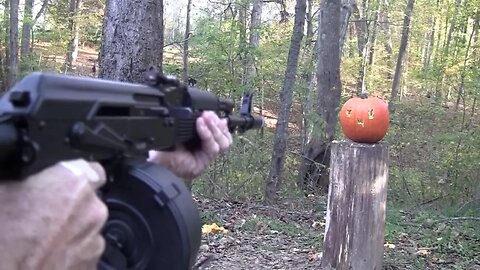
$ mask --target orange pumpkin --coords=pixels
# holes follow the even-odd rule
[[[370,97],[366,94],[360,94],[359,96],[350,98],[342,107],[339,114],[339,118],[343,132],[347,138],[355,142],[364,143],[375,143],[383,139],[387,132],[389,125],[389,116],[388,103],[382,99],[377,97]]]

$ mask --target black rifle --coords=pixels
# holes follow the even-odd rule
[[[233,115],[234,103],[197,88],[189,87],[175,79],[164,76],[151,68],[145,84],[136,84],[84,77],[67,76],[45,73],[31,73],[0,98],[0,181],[21,180],[60,161],[80,158],[101,163],[106,170],[108,178],[106,185],[99,190],[99,195],[109,208],[109,216],[102,233],[108,245],[97,268],[102,269],[190,269],[194,265],[201,241],[201,224],[198,210],[189,191],[181,180],[165,168],[145,161],[150,149],[172,151],[181,146],[194,150],[201,145],[195,126],[196,119],[206,110],[215,111],[220,117],[228,119],[228,125],[231,132],[242,132],[263,126],[263,117],[252,115],[252,95],[245,94],[239,115]]]

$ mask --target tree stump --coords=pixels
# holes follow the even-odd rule
[[[333,142],[331,146],[331,163],[330,180],[323,255],[320,268],[341,270],[345,269],[360,270],[381,270],[383,261],[384,235],[389,155],[387,145],[383,143],[371,144],[362,144],[349,141]]]

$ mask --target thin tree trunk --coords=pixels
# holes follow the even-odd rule
[[[18,26],[19,4],[19,0],[10,0],[9,6],[10,10],[9,27],[9,56],[8,54],[9,73],[8,86],[15,84],[18,74],[18,60],[19,46],[18,42],[19,32]]]
[[[192,0],[188,0],[187,6],[185,28],[185,32],[183,46],[183,80],[186,84],[187,83],[189,79],[189,66],[188,68],[189,62],[189,39],[191,34],[190,31],[190,16],[191,10]]]
[[[79,20],[78,15],[79,17],[80,9],[82,4],[82,0],[70,0],[69,11],[69,17],[70,15],[69,21],[70,39],[68,47],[68,50],[66,58],[66,71],[71,71],[75,67],[78,54],[79,32]]]
[[[378,20],[379,14],[381,11],[381,6],[382,5],[378,4],[378,8],[376,12],[375,13],[372,30],[372,33],[370,37],[368,56],[368,65],[370,66],[374,66],[375,48],[377,35],[378,27]]]
[[[472,43],[472,41],[477,34],[478,29],[479,25],[480,16],[480,12],[477,12],[477,14],[470,37],[466,48],[463,65],[461,73],[461,77],[460,82],[458,88],[458,93],[457,100],[455,106],[455,111],[457,111],[459,107],[460,103],[461,100],[465,100],[464,87],[466,73],[465,71],[467,66],[467,62],[469,57],[470,50]]]
[[[263,4],[262,0],[253,0],[252,11],[250,21],[250,36],[249,38],[250,48],[247,56],[248,60],[246,76],[246,87],[249,91],[253,91],[255,88],[255,79],[257,75],[256,62],[256,52],[260,44],[260,30],[262,14]]]
[[[345,41],[347,31],[349,24],[349,20],[351,16],[353,3],[355,3],[355,0],[342,0],[341,16],[340,37],[339,45],[340,47],[340,58],[343,54],[343,49]]]
[[[24,14],[22,31],[21,44],[21,55],[22,59],[24,59],[29,55],[31,51],[31,47],[30,43],[31,39],[31,33],[33,25],[33,17],[32,12],[34,0],[25,0],[25,7]]]
[[[302,115],[302,152],[308,141],[308,130],[310,124],[308,120],[308,116],[311,112],[312,102],[311,94],[312,90],[311,87],[311,83],[314,71],[313,72],[314,64],[310,59],[315,58],[314,54],[312,51],[312,43],[315,44],[313,36],[313,0],[307,0],[306,25],[306,33],[305,40],[306,40],[303,52],[302,62],[304,63],[305,67],[303,72],[300,77],[304,80],[303,82],[305,91],[302,104],[301,103]]]
[[[9,35],[5,33],[9,33],[9,0],[7,0],[4,7],[5,7],[3,15],[3,19],[0,23],[3,31],[4,29],[5,36],[4,34],[4,39],[0,43],[0,55],[1,53],[0,60],[0,87],[1,87],[0,91],[6,91],[9,87],[9,73],[8,69],[9,65],[9,54],[8,50],[9,44]]]
[[[404,55],[407,47],[409,35],[410,26],[411,18],[413,12],[414,4],[414,0],[408,0],[407,6],[406,6],[401,40],[397,61],[395,72],[392,84],[391,97],[389,104],[389,108],[393,113],[394,109],[394,100],[397,98],[399,89],[400,80],[402,72],[402,67]]]
[[[455,0],[454,12],[452,16],[452,18],[444,44],[441,58],[441,65],[447,65],[446,60],[448,57],[450,49],[451,42],[454,30],[456,29],[456,24],[458,12],[458,7],[461,3],[461,0]],[[444,82],[445,76],[444,72],[441,72],[440,76],[437,77],[437,81],[435,91],[435,96],[437,101],[441,100],[443,95],[442,90]]]
[[[392,61],[393,59],[393,45],[391,37],[392,36],[390,24],[389,15],[388,17],[389,4],[388,0],[384,0],[383,5],[383,10],[380,14],[380,19],[383,23],[382,24],[382,29],[386,37],[386,39],[384,43],[385,50],[387,54],[387,79],[391,80],[393,77],[393,71],[392,73],[393,65]]]
[[[239,23],[240,29],[239,28],[240,34],[239,38],[240,46],[240,59],[242,63],[242,73],[241,80],[243,85],[246,85],[247,77],[247,72],[249,63],[247,45],[248,44],[247,37],[247,10],[245,2],[247,2],[245,0],[241,0],[238,4]]]
[[[357,93],[362,93],[366,92],[365,83],[366,68],[367,60],[366,62],[368,39],[368,29],[366,13],[368,6],[368,0],[362,0],[362,5],[361,10],[357,4],[353,5],[353,15],[355,20],[355,24],[357,32],[357,43],[358,55],[361,60],[360,64],[358,68],[357,83]]]
[[[43,14],[47,8],[49,4],[49,1],[51,0],[44,0],[44,1],[40,9],[36,15],[33,21],[32,26],[34,26],[38,20]]]
[[[290,115],[290,109],[292,104],[293,92],[298,65],[298,61],[303,35],[303,30],[305,22],[306,6],[306,0],[297,0],[295,8],[295,15],[294,28],[291,39],[291,43],[288,55],[287,66],[285,73],[285,78],[280,96],[281,106],[275,133],[275,138],[271,162],[271,168],[268,176],[266,180],[265,197],[267,202],[272,202],[276,200],[278,191],[282,181],[282,174],[285,158],[287,139],[288,126]]]

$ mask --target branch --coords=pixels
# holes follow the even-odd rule
[[[193,36],[193,34],[191,33],[189,33],[187,38],[179,41],[174,41],[170,43],[164,45],[163,48],[165,48],[169,46],[176,45],[178,45],[182,47],[183,42],[190,40]]]
[[[318,162],[304,155],[293,151],[289,151],[289,152],[298,156],[311,162],[312,163],[325,169],[326,168],[328,167],[326,166],[325,165]]]
[[[35,19],[33,21],[32,26],[36,24],[37,21],[44,12],[47,7],[49,3],[49,0],[44,0],[44,1],[41,8],[35,17]]]
[[[468,221],[466,220],[480,221],[480,217],[453,217],[451,218],[446,218],[435,221],[435,222],[439,223],[443,222],[456,221]]]

